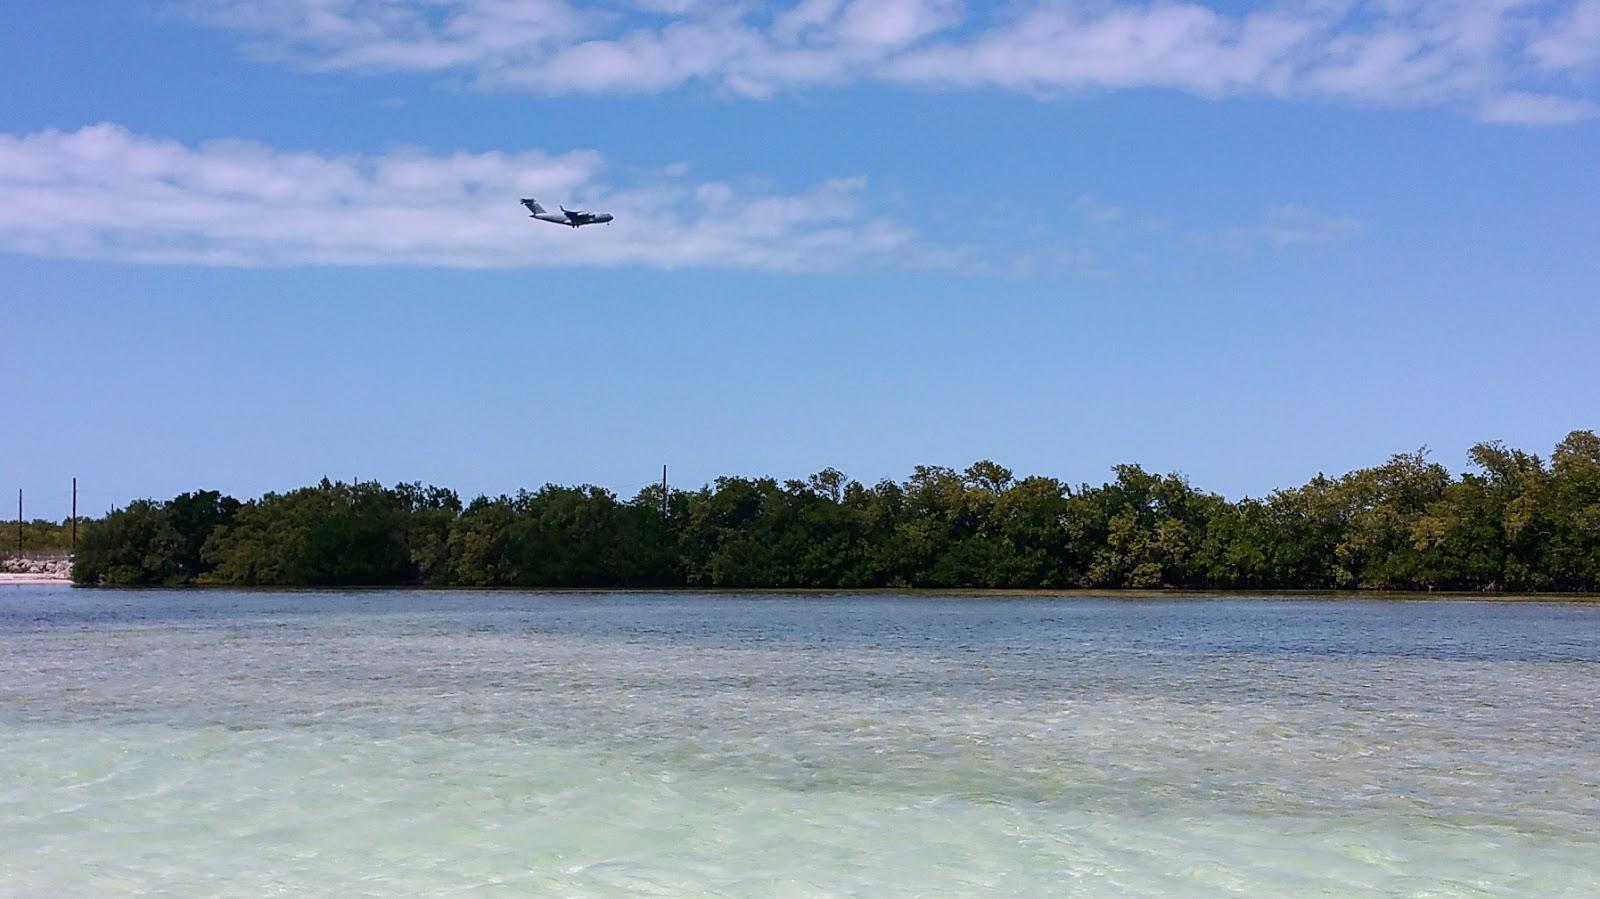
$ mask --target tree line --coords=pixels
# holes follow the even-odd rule
[[[1421,451],[1396,455],[1381,465],[1234,502],[1192,486],[1185,478],[1119,464],[1108,484],[1073,486],[1050,477],[1023,477],[994,462],[980,461],[963,470],[918,465],[908,479],[865,485],[829,468],[800,481],[726,476],[694,491],[651,485],[626,501],[599,486],[553,486],[464,502],[451,490],[414,484],[328,482],[244,502],[208,490],[165,501],[139,500],[83,525],[73,572],[78,584],[188,584],[307,586],[406,585],[492,587],[817,588],[935,587],[998,588],[1378,589],[1496,591],[1593,591],[1600,587],[1600,436],[1574,430],[1547,460],[1491,441],[1470,449],[1471,471],[1457,478]]]

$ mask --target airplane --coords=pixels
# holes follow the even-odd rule
[[[560,214],[547,212],[536,199],[524,198],[519,202],[529,210],[531,217],[545,221],[577,228],[583,225],[598,223],[610,223],[614,217],[608,213],[591,213],[561,208]]]

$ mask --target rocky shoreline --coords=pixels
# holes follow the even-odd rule
[[[70,582],[71,578],[72,562],[67,559],[27,559],[9,558],[0,560],[0,584],[35,583],[53,583]]]

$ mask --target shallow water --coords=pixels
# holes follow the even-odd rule
[[[1600,895],[1600,606],[1551,603],[1041,599],[374,592],[149,592],[0,588],[0,894],[24,896],[150,893],[204,895],[1075,895]]]

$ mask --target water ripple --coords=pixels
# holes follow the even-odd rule
[[[1600,610],[1590,606],[1291,602],[1127,602],[411,594],[39,592],[0,594],[0,894],[22,896],[118,893],[377,895],[450,894],[624,896],[1385,894],[1389,895],[1600,895]]]

